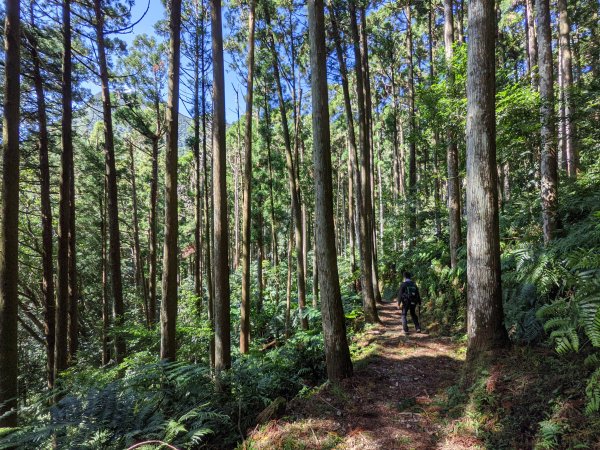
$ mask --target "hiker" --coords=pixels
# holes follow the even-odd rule
[[[402,323],[404,332],[408,334],[407,312],[409,311],[417,332],[421,331],[418,317],[416,313],[416,307],[421,304],[421,300],[418,287],[416,285],[411,279],[411,274],[407,271],[403,271],[404,280],[400,287],[397,298],[398,307],[401,311]]]

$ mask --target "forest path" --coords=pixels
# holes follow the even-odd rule
[[[477,443],[453,435],[443,436],[451,421],[444,417],[442,404],[448,387],[457,382],[464,359],[464,347],[445,337],[431,336],[426,333],[415,333],[413,323],[409,321],[410,334],[405,336],[402,330],[400,315],[394,302],[378,306],[381,324],[365,332],[356,344],[365,351],[354,363],[355,375],[337,387],[329,385],[305,398],[299,398],[292,401],[284,418],[270,423],[251,435],[249,448],[320,449],[450,449],[473,448]]]

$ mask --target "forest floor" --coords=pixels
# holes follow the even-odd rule
[[[473,437],[448,434],[447,429],[453,425],[442,417],[448,388],[458,382],[465,357],[465,347],[447,337],[429,336],[424,325],[424,333],[415,333],[413,324],[409,321],[410,333],[406,336],[402,330],[400,315],[394,302],[378,306],[382,324],[367,330],[355,344],[361,350],[354,362],[355,375],[338,386],[327,384],[306,396],[294,399],[288,405],[286,415],[281,419],[271,421],[253,432],[240,448],[259,449],[275,448],[290,449],[405,449],[457,449],[478,447],[479,441]]]

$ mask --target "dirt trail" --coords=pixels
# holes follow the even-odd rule
[[[383,324],[368,331],[359,343],[363,348],[372,350],[355,363],[355,376],[343,382],[341,388],[329,386],[305,399],[295,399],[288,407],[287,416],[277,421],[272,421],[252,436],[249,448],[320,449],[450,449],[473,448],[475,442],[457,442],[461,439],[444,437],[444,420],[439,402],[446,389],[457,381],[464,358],[461,346],[444,337],[434,337],[414,332],[414,327],[409,320],[411,332],[406,337],[402,331],[400,315],[393,303],[378,306]]]

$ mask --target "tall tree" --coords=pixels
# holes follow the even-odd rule
[[[54,356],[55,334],[55,303],[53,257],[53,237],[52,214],[50,191],[49,146],[49,137],[47,111],[41,58],[38,48],[39,43],[34,30],[27,34],[33,66],[33,76],[36,95],[39,130],[39,157],[40,205],[42,220],[42,288],[44,303],[44,318],[47,361],[47,383],[49,388],[54,387]],[[31,25],[35,28],[35,15],[31,9]]]
[[[3,137],[2,200],[0,222],[0,427],[15,427],[17,423],[17,399],[18,351],[17,328],[18,300],[18,249],[19,189],[20,148],[19,143],[20,97],[20,0],[5,0],[5,20],[4,39],[5,59],[4,74]]]
[[[541,130],[541,162],[540,169],[541,179],[540,186],[541,190],[542,220],[544,242],[547,243],[553,239],[557,224],[557,214],[558,200],[557,196],[558,176],[555,117],[554,108],[554,86],[551,30],[549,0],[536,0],[536,19],[538,34],[538,63],[539,79]]]
[[[501,280],[496,152],[495,103],[495,17],[494,0],[471,0],[469,4],[468,24],[469,36],[467,70],[467,125],[466,129],[467,151],[467,217],[468,221],[467,244],[467,283],[468,309],[467,314],[468,350],[470,354],[505,346],[508,342],[508,336],[503,324],[503,314],[501,288]]]
[[[461,244],[462,239],[461,226],[461,202],[459,164],[459,156],[455,133],[450,123],[446,130],[447,154],[447,173],[448,177],[447,182],[449,225],[449,243],[451,263],[451,268],[456,268],[458,261],[458,249]],[[452,66],[454,38],[454,29],[453,4],[452,0],[444,0],[444,35],[445,53],[447,72],[448,95],[452,95],[454,91],[454,82],[455,78]]]
[[[227,203],[226,168],[226,131],[224,69],[221,6],[221,0],[211,0],[212,55],[213,71],[213,109],[212,143],[213,153],[214,242],[213,262],[214,286],[215,353],[214,366],[217,373],[230,368],[231,364],[230,309],[229,263],[228,252],[229,247]]]
[[[534,16],[534,0],[525,0],[525,8],[526,42],[526,48],[528,60],[528,66],[531,83],[533,88],[537,90],[536,72],[535,68],[538,62],[536,30]]]
[[[328,378],[334,382],[352,375],[352,365],[346,335],[345,318],[340,293],[333,214],[333,196],[328,95],[327,86],[327,48],[325,42],[324,8],[322,0],[309,0],[308,5],[308,15],[310,46],[313,139],[313,158],[315,185],[315,217],[317,230],[315,234],[317,253],[317,260],[321,298],[321,306]]]
[[[165,234],[163,256],[163,267],[161,317],[161,348],[160,355],[161,359],[174,361],[176,357],[176,340],[178,255],[178,197],[177,193],[178,175],[178,134],[180,62],[181,28],[181,0],[169,0],[169,67],[168,98],[166,117],[165,189]]]
[[[255,0],[250,0],[248,22],[249,29],[247,67],[248,67],[247,84],[245,127],[245,157],[243,181],[244,185],[243,210],[242,255],[242,284],[240,340],[240,353],[248,353],[249,349],[250,321],[250,307],[251,285],[250,281],[251,245],[251,206],[252,184],[252,127],[254,60],[255,9]],[[258,230],[261,235],[263,230]]]
[[[103,8],[103,0],[94,0],[95,27],[98,62],[102,92],[102,101],[104,128],[104,146],[106,166],[107,186],[107,195],[110,273],[112,292],[114,326],[118,329],[124,324],[124,305],[122,284],[121,253],[121,243],[119,222],[118,195],[115,152],[112,110],[112,102],[110,94],[109,77],[105,41],[106,31],[104,26],[106,14]],[[125,355],[126,345],[124,338],[118,331],[114,337],[115,357],[116,362],[120,363]]]
[[[409,217],[410,246],[413,246],[416,238],[417,222],[417,206],[417,166],[416,143],[417,134],[415,112],[415,93],[416,95],[414,76],[412,22],[411,6],[410,4],[405,7],[405,13],[407,25],[406,38],[408,65],[408,104],[409,140]]]
[[[369,128],[365,109],[364,88],[364,79],[360,64],[361,60],[360,40],[357,22],[355,0],[352,0],[349,5],[351,31],[354,49],[356,79],[359,126],[359,138],[361,154],[360,171],[360,186],[362,198],[361,210],[359,215],[360,229],[359,243],[361,256],[361,268],[363,296],[363,305],[367,322],[379,322],[378,317],[373,282],[372,247],[371,243],[372,229],[371,216],[370,159]]]
[[[304,253],[301,204],[300,191],[297,178],[298,168],[297,169],[298,160],[292,150],[292,145],[290,132],[287,117],[287,109],[283,93],[279,64],[279,58],[275,44],[275,40],[272,31],[269,35],[269,42],[271,49],[273,60],[273,68],[275,83],[276,83],[283,136],[286,156],[286,162],[291,200],[293,222],[295,237],[297,268],[297,280],[299,312],[302,316],[306,300],[306,285],[304,259]],[[271,27],[268,6],[265,6],[265,17],[267,22],[267,26]],[[301,324],[305,330],[308,326],[308,322],[306,318],[302,317]]]
[[[64,0],[62,4],[63,46],[62,77],[62,106],[61,133],[62,144],[61,161],[61,173],[59,185],[59,211],[58,234],[57,263],[57,285],[55,335],[55,354],[54,379],[62,371],[67,368],[68,356],[67,350],[68,340],[68,331],[69,285],[68,277],[69,259],[69,243],[68,239],[70,224],[70,216],[71,210],[69,205],[71,168],[73,161],[72,120],[72,59],[71,0]]]
[[[577,134],[577,127],[574,119],[573,82],[572,58],[570,32],[570,22],[567,7],[567,0],[557,0],[559,39],[560,63],[559,68],[561,76],[561,85],[564,113],[564,134],[563,139],[565,148],[567,168],[567,172],[569,176],[575,178],[579,169],[579,160],[576,142]]]

